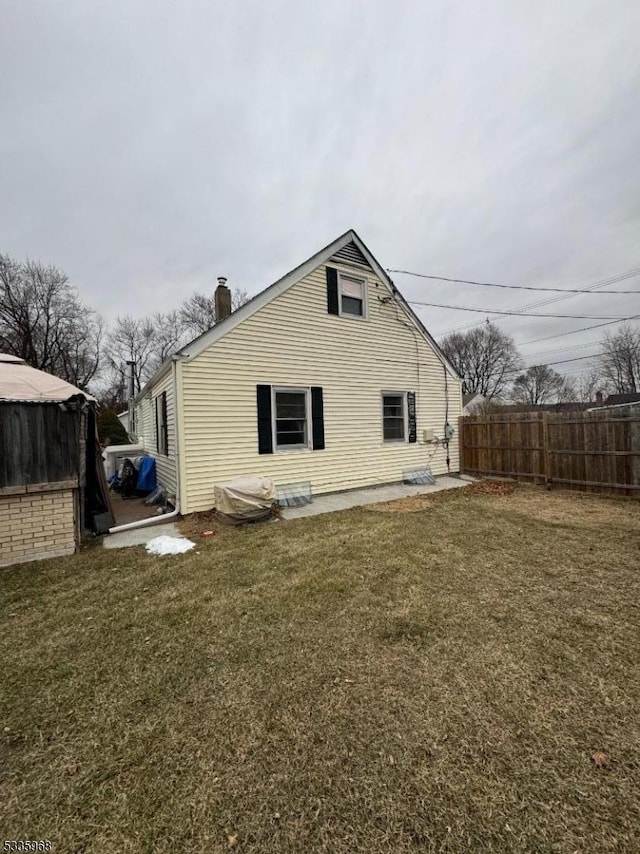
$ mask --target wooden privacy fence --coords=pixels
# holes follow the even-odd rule
[[[569,412],[559,413],[544,412],[506,413],[461,417],[459,424],[461,471],[473,476],[501,476],[529,480],[549,486],[555,484],[592,491],[614,491],[640,498],[640,409],[619,411]]]

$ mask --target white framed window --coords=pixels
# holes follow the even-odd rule
[[[407,412],[407,393],[395,391],[382,391],[382,408],[383,442],[406,442],[408,435]]]
[[[363,318],[367,318],[367,287],[365,279],[350,275],[339,271],[338,278],[339,313],[346,316]]]
[[[310,447],[310,423],[309,388],[272,387],[272,396],[273,440],[275,451],[283,451],[307,449]]]

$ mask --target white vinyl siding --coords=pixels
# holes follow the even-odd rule
[[[327,312],[327,284],[324,263],[189,361],[180,366],[182,376],[183,512],[195,512],[213,507],[213,485],[240,475],[264,475],[281,484],[302,480],[310,480],[314,494],[400,481],[403,469],[427,464],[434,446],[422,442],[423,429],[432,428],[436,436],[443,437],[446,410],[443,365],[431,346],[395,302],[382,303],[377,297],[391,297],[390,289],[372,273],[366,273],[368,314],[367,323],[350,324]],[[319,386],[323,388],[325,449],[258,454],[256,388],[258,384],[302,389]],[[388,389],[410,389],[416,392],[417,442],[383,442],[381,392]],[[451,472],[459,471],[457,428],[461,407],[461,383],[449,373],[448,421],[457,429],[450,446]],[[446,473],[446,451],[439,445],[430,463],[434,474]],[[362,272],[333,262],[329,265],[361,279]]]
[[[138,437],[143,443],[146,454],[154,457],[156,461],[156,469],[157,481],[170,495],[175,495],[176,485],[176,466],[175,415],[174,396],[172,378],[172,371],[168,370],[145,394],[138,402],[136,411],[142,415],[141,421],[139,416],[137,432]],[[166,392],[167,423],[166,428],[167,446],[166,453],[159,451],[156,430],[156,398],[160,409],[162,392]]]

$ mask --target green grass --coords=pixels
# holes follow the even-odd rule
[[[511,496],[472,495],[463,490],[436,496],[420,511],[387,513],[361,509],[304,520],[219,531],[215,538],[198,540],[198,553],[160,559],[139,548],[111,552],[95,546],[72,558],[24,565],[0,572],[0,839],[50,839],[56,852],[408,852],[631,852],[640,851],[640,512],[637,504],[593,496],[520,488]],[[590,756],[600,749],[611,757],[606,767],[596,767]]]

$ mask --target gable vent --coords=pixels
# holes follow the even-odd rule
[[[341,262],[345,264],[358,266],[368,269],[372,269],[360,250],[354,242],[350,242],[332,256],[331,261],[336,262]]]

